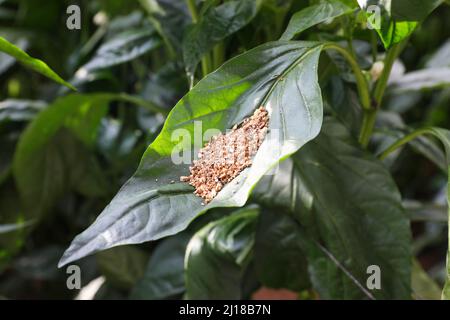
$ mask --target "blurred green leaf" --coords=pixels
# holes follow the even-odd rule
[[[157,72],[153,73],[145,80],[141,93],[142,98],[148,101],[150,101],[163,108],[170,109],[188,90],[188,82],[186,77],[183,77],[184,71],[182,63],[176,62],[171,62],[161,67]]]
[[[434,89],[438,89],[445,88],[450,86],[450,67],[440,67],[438,68],[429,68],[411,72],[407,73],[395,80],[390,82],[390,86],[389,91],[395,94],[403,93],[413,91],[429,90]]]
[[[173,59],[176,53],[181,53],[181,49],[184,35],[186,30],[192,21],[187,6],[186,1],[158,0],[140,0],[141,4],[150,15],[149,20],[152,25],[163,40],[166,46],[170,58]]]
[[[139,98],[123,94],[100,94],[85,95],[75,94],[60,98],[38,114],[21,136],[13,159],[13,173],[22,198],[26,206],[26,216],[39,218],[53,206],[54,202],[69,190],[74,190],[88,196],[101,196],[108,192],[108,184],[105,180],[101,168],[91,150],[96,142],[100,122],[106,112],[110,101],[119,100],[148,107],[147,102]]]
[[[20,257],[15,261],[14,266],[15,270],[25,279],[37,281],[50,280],[56,280],[57,278],[64,279],[65,274],[63,270],[58,270],[55,263],[62,250],[61,246],[55,245],[47,245],[32,251]]]
[[[446,223],[448,218],[447,212],[447,208],[437,203],[423,203],[419,201],[405,200],[403,203],[403,205],[410,216],[412,221],[430,221],[435,222]],[[416,244],[418,239],[417,238],[415,242]]]
[[[301,231],[294,219],[276,209],[264,209],[260,214],[257,226],[254,253],[255,251],[255,267],[257,272],[258,278],[265,287],[276,288],[289,289],[296,292],[300,292],[311,287],[308,274],[306,257],[301,246],[302,239],[299,233]]]
[[[31,153],[27,152],[26,142],[20,141],[13,162],[13,171],[24,206],[26,217],[31,218],[41,219],[65,193],[73,190],[87,196],[104,196],[108,191],[108,185],[97,161],[86,147],[68,131],[62,129],[38,149]]]
[[[326,85],[322,86],[322,90],[325,104],[324,105],[326,111],[344,124],[351,132],[353,136],[357,137],[359,133],[362,121],[363,112],[357,93],[353,90],[349,84],[345,83],[341,76],[332,76],[329,81],[327,81]]]
[[[393,17],[400,21],[420,21],[427,17],[427,16],[443,2],[442,0],[429,0],[425,1],[421,0],[396,0],[392,1],[391,5]]]
[[[40,113],[30,124],[20,138],[13,160],[13,171],[17,186],[26,207],[26,213],[28,217],[39,218],[44,213],[51,208],[55,201],[70,187],[79,187],[86,183],[83,179],[96,183],[99,176],[94,170],[96,166],[93,159],[90,155],[86,146],[93,145],[96,137],[97,128],[101,118],[105,114],[110,96],[100,94],[98,95],[72,95],[61,98]]]
[[[106,279],[119,288],[129,289],[133,287],[140,278],[144,275],[146,263],[148,259],[148,255],[142,250],[133,246],[121,246],[98,253],[96,256],[98,265],[103,275],[105,275]]]
[[[155,249],[148,263],[143,277],[139,279],[131,294],[131,299],[162,299],[171,297],[185,292],[184,273],[184,260],[186,248],[191,236],[189,233],[181,233],[164,240]]]
[[[25,66],[51,79],[56,82],[76,91],[75,87],[74,87],[69,83],[65,81],[58,75],[44,62],[38,59],[31,57],[25,52],[18,47],[12,44],[2,37],[0,37],[0,51],[5,53],[13,57]]]
[[[186,252],[185,264],[186,272],[186,298],[191,299],[242,299],[241,285],[244,272],[253,254],[255,231],[258,213],[258,209],[252,208],[244,208],[224,218],[209,224],[196,233],[189,242]]]
[[[291,40],[305,30],[316,25],[352,12],[355,10],[356,6],[348,6],[340,0],[332,0],[330,1],[322,2],[316,5],[310,6],[296,13],[292,16],[286,29],[280,39],[281,40]]]
[[[107,68],[127,62],[132,60],[160,46],[161,42],[160,38],[155,34],[155,30],[149,26],[144,29],[128,30],[114,36],[106,42],[101,45],[92,59],[78,70],[75,77],[81,78],[86,77],[89,73],[100,69]]]
[[[195,22],[193,26],[188,30],[183,40],[183,56],[187,72],[192,76],[198,63],[205,54],[221,41],[239,30],[249,23],[256,16],[262,0],[232,0],[207,10],[204,15],[199,17],[199,21]]]

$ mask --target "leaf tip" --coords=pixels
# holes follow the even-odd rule
[[[58,262],[57,267],[60,268],[61,268],[66,265],[70,262],[74,260],[70,259],[70,256],[67,255],[67,251],[69,250],[66,250],[61,258]]]
[[[70,89],[75,92],[78,92],[78,89],[76,87],[69,83],[64,81],[64,85]]]

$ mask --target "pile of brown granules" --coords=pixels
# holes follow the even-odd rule
[[[204,199],[204,203],[209,203],[227,183],[234,179],[243,170],[251,165],[253,156],[255,155],[263,141],[267,131],[269,117],[267,112],[264,107],[259,107],[250,118],[246,118],[240,125],[235,125],[229,132],[214,137],[199,151],[198,160],[193,160],[193,166],[190,167],[190,176],[181,176],[180,180],[186,182],[195,187],[195,194]]]

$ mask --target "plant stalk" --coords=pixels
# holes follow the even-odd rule
[[[375,125],[377,113],[377,109],[373,109],[369,110],[364,110],[363,120],[360,132],[359,140],[360,144],[364,147],[367,147],[370,141],[371,136]]]
[[[395,44],[392,48],[388,50],[387,54],[384,60],[384,66],[383,71],[375,87],[373,94],[374,99],[376,104],[376,108],[380,107],[382,102],[392,68],[396,58],[398,57],[404,46],[401,42],[400,44]]]
[[[375,63],[377,59],[377,36],[373,30],[370,34],[371,50],[372,59],[372,63]]]
[[[196,7],[195,0],[187,0],[187,5],[192,18],[193,23],[197,23],[198,21],[198,12]]]
[[[368,84],[357,62],[354,58],[352,54],[346,49],[336,44],[332,43],[328,43],[324,45],[324,49],[330,49],[335,50],[341,54],[347,61],[352,69],[355,76],[358,92],[363,109],[369,111],[372,109]]]
[[[375,88],[373,92],[374,105],[372,106],[371,111],[365,111],[363,118],[363,122],[360,134],[359,140],[362,146],[366,148],[370,141],[375,124],[376,116],[379,109],[380,109],[391,71],[396,58],[397,58],[406,44],[406,39],[402,43],[396,44],[390,49],[388,51],[384,60],[384,67],[381,75],[379,79],[376,84]]]
[[[225,60],[225,46],[223,41],[222,41],[213,48],[213,66],[214,70],[221,66]]]
[[[415,131],[405,136],[394,143],[379,155],[379,159],[382,160],[386,158],[387,156],[398,148],[416,138],[417,137],[430,132],[428,128],[424,128]]]
[[[211,57],[209,53],[207,53],[202,57],[201,61],[203,77],[204,77],[213,71],[213,63]]]

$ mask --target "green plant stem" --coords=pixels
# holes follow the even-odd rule
[[[80,56],[85,56],[91,52],[100,41],[106,33],[108,29],[107,30],[107,25],[101,25],[94,33],[85,43],[82,47],[80,51]]]
[[[195,0],[187,0],[187,5],[192,18],[192,21],[195,23],[199,22],[198,21],[198,14],[195,2]]]
[[[375,63],[377,59],[377,36],[373,30],[372,32],[370,32],[371,51],[372,59],[372,63]]]
[[[379,155],[379,159],[382,160],[386,158],[387,156],[398,148],[414,139],[419,136],[430,132],[428,128],[424,128],[415,131],[405,136],[394,143]]]
[[[369,110],[364,110],[363,120],[360,132],[359,139],[360,144],[364,147],[367,147],[370,141],[371,136],[375,125],[377,113],[377,109],[373,109]]]
[[[355,51],[356,52],[353,45],[353,40],[352,38],[348,38],[347,41],[348,46],[350,54],[352,55],[353,59],[357,59],[356,55]]]
[[[212,59],[209,53],[207,53],[202,57],[201,61],[203,77],[204,77],[213,71]]]
[[[400,43],[395,45],[390,49],[388,51],[384,60],[384,66],[383,71],[374,89],[373,96],[378,109],[381,105],[387,85],[392,68],[396,58],[397,58],[404,46]]]
[[[356,52],[353,45],[353,31],[351,25],[351,23],[348,16],[344,16],[344,18],[341,23],[342,23],[342,28],[344,32],[344,36],[346,39],[347,44],[348,48],[348,51],[352,56],[354,60],[357,60]]]
[[[328,43],[324,45],[324,50],[331,49],[336,51],[340,53],[347,61],[352,69],[355,76],[358,92],[363,109],[369,111],[372,109],[368,84],[357,62],[354,58],[352,54],[346,49],[334,43]]]
[[[213,67],[212,65],[212,61],[209,52],[202,57],[201,62],[203,76],[205,76],[211,72]],[[192,18],[192,20],[194,24],[198,23],[199,19],[199,16],[197,8],[195,2],[195,0],[187,0],[187,5]]]
[[[377,113],[381,106],[382,101],[387,85],[390,74],[395,60],[398,56],[402,50],[406,41],[395,45],[390,49],[388,51],[384,60],[384,67],[381,75],[377,83],[373,92],[374,105],[372,106],[371,110],[365,111],[363,118],[363,122],[362,127],[360,133],[359,141],[363,147],[367,147],[370,141],[375,124],[376,117]]]
[[[216,69],[222,65],[225,60],[225,46],[223,41],[222,41],[214,47],[213,52],[213,68]]]

